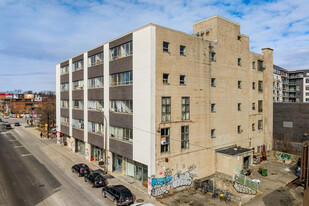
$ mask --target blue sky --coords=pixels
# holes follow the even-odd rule
[[[187,0],[180,1],[162,0],[158,1],[136,0],[114,1],[90,0],[0,0],[0,91],[4,91],[17,89],[38,91],[45,90],[55,90],[55,65],[60,62],[149,23],[154,23],[192,34],[192,27],[193,23],[214,15],[219,15],[241,24],[241,33],[248,35],[250,39],[250,46],[252,51],[261,53],[261,48],[269,47],[274,49],[274,63],[289,70],[309,69],[309,7],[308,0],[282,0],[276,1],[248,0],[244,1],[234,0],[230,1],[222,0],[191,1]]]

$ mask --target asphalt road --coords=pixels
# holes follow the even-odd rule
[[[46,147],[46,143],[37,138],[35,138],[21,127],[16,127],[8,132],[4,132],[0,130],[0,205],[18,206],[29,205],[105,205],[102,200],[95,195],[86,187],[81,184],[80,181],[76,181],[76,178],[66,171],[63,171],[63,167],[50,159],[40,148]],[[14,123],[16,120],[8,119],[9,123]]]

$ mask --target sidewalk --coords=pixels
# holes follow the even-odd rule
[[[52,154],[56,156],[60,154],[63,159],[64,156],[67,166],[71,167],[75,164],[80,163],[84,163],[88,165],[92,170],[101,170],[102,168],[94,162],[87,161],[83,155],[78,153],[74,153],[66,146],[62,146],[55,143],[55,139],[50,140],[45,137],[40,139],[40,132],[34,128],[30,127],[23,127],[26,131],[32,134],[38,139],[39,139],[47,145],[47,147],[53,149]],[[137,181],[133,178],[123,175],[117,172],[113,172],[108,174],[107,178],[109,185],[115,185],[120,184],[125,186],[129,188],[136,197],[136,200],[142,201],[146,203],[152,203],[155,205],[163,205],[152,197],[148,195],[148,189],[142,185],[142,183]]]

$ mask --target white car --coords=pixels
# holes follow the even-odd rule
[[[7,119],[10,117],[5,115],[5,116],[2,118]]]

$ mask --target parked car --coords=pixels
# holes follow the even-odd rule
[[[17,126],[21,126],[19,122],[15,122],[15,124],[13,125]]]
[[[11,124],[6,123],[5,125],[4,123],[4,128],[8,130],[8,129],[12,129]]]
[[[74,172],[78,173],[79,177],[83,176],[90,173],[90,171],[89,167],[85,164],[77,164],[71,167],[73,173]]]
[[[102,194],[105,199],[107,197],[112,200],[115,206],[120,205],[128,205],[133,203],[134,201],[133,195],[129,189],[122,185],[116,185],[112,186],[108,186],[103,188],[102,190]]]
[[[3,124],[8,124],[8,121],[4,121]]]
[[[7,119],[10,117],[5,115],[5,116],[2,118]]]
[[[93,187],[105,187],[107,186],[107,182],[106,178],[105,178],[99,173],[90,173],[92,174],[87,174],[84,176],[85,182],[91,183]]]

